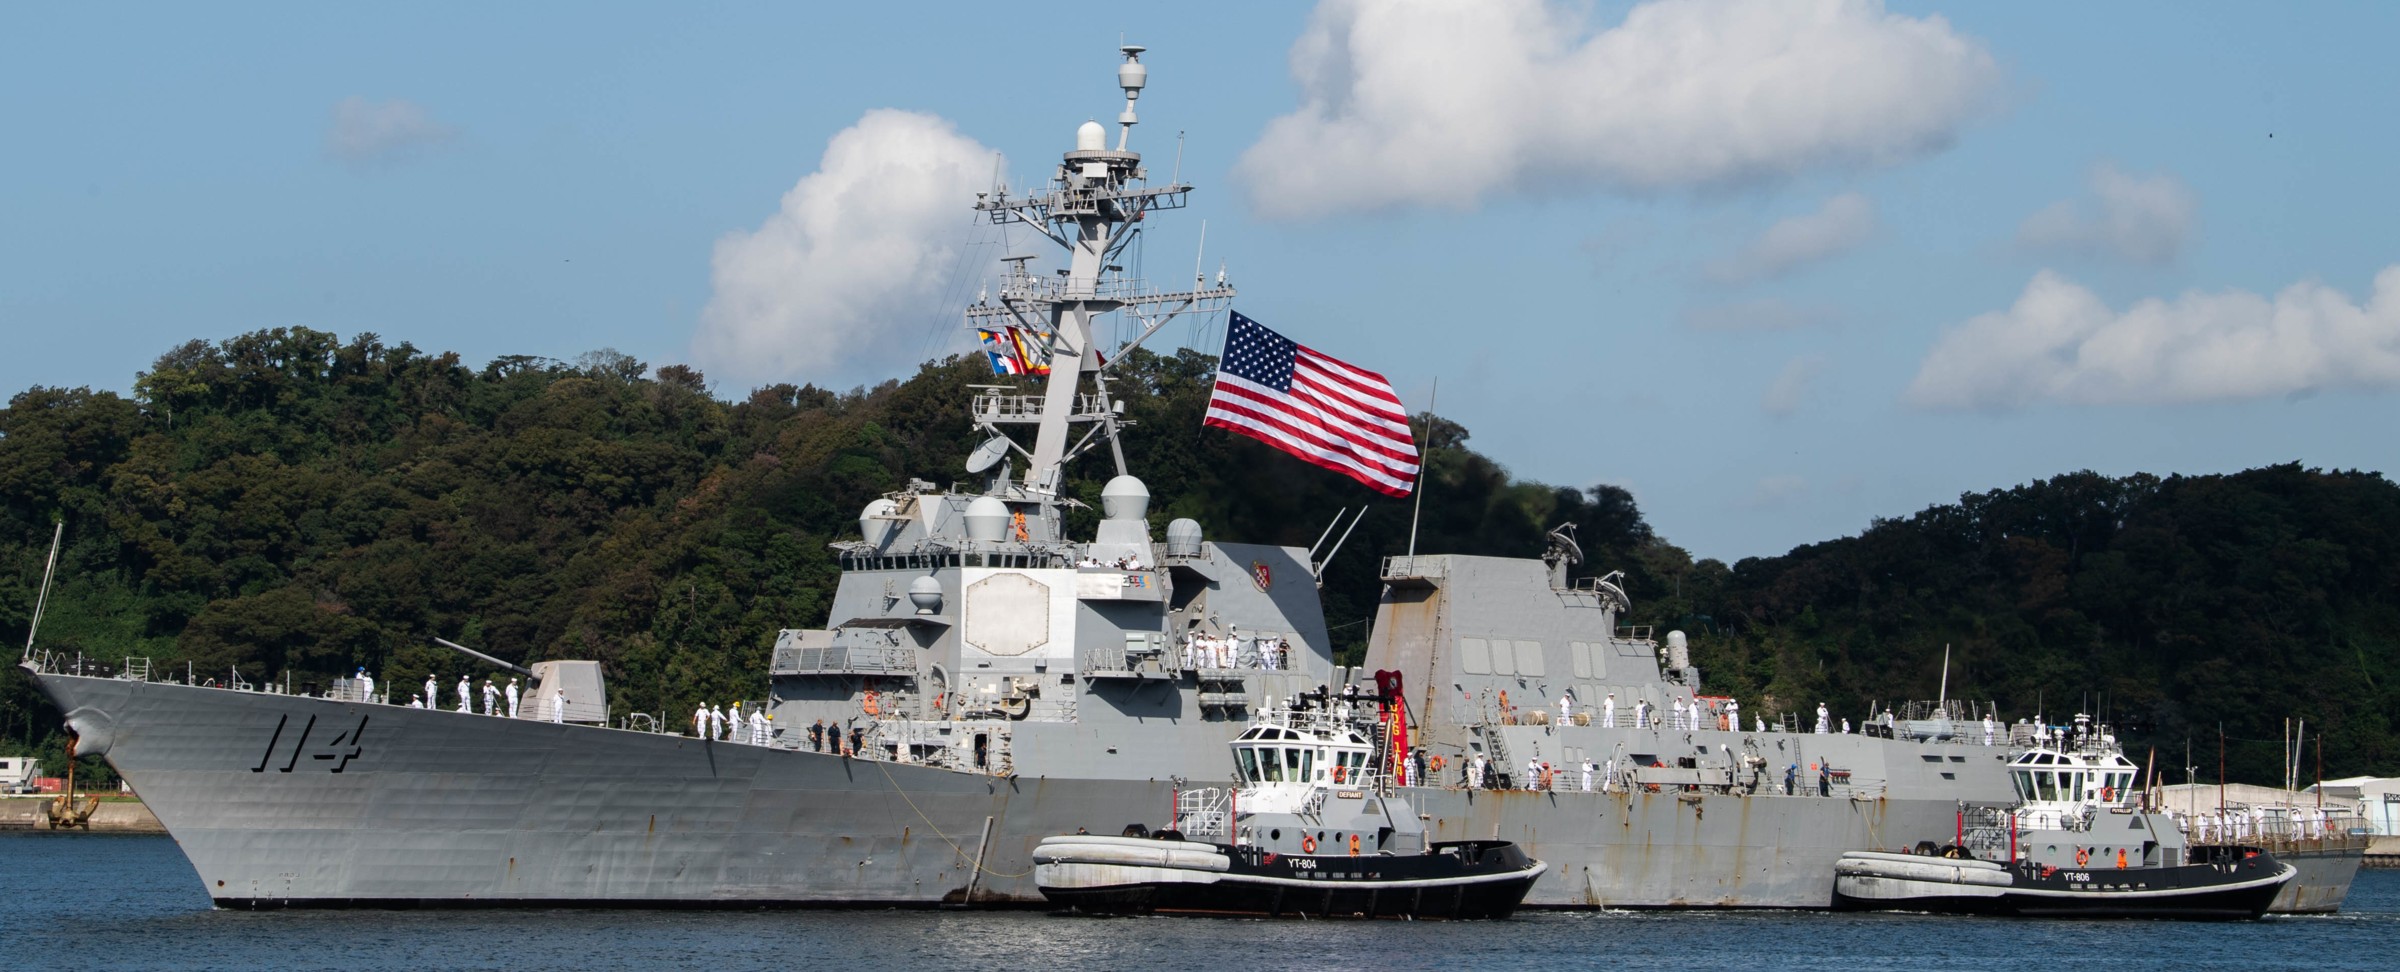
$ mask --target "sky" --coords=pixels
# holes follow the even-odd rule
[[[1311,347],[1387,374],[1414,410],[1432,406],[1521,478],[1630,488],[1661,535],[1707,558],[1769,556],[1971,493],[2077,471],[2207,474],[2277,463],[2389,471],[2400,410],[2400,128],[2389,124],[2400,4],[1925,4],[1855,0],[1716,0],[1581,4],[1520,0],[1188,4],[768,4],[52,5],[13,9],[0,38],[0,394],[42,385],[120,390],[175,344],[288,325],[379,336],[479,362],[514,353],[568,359],[597,348],[701,368],[724,399],[776,381],[868,386],[972,345],[958,312],[1028,240],[977,221],[973,192],[1040,183],[1086,119],[1114,121],[1119,43],[1146,44],[1150,78],[1131,140],[1152,171],[1197,185],[1189,208],[1153,219],[1128,269],[1167,289],[1223,267],[1244,313]],[[1222,320],[1170,324],[1153,345],[1221,342]]]

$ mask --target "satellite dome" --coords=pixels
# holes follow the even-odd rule
[[[970,540],[996,542],[1003,540],[1007,534],[1010,512],[1006,504],[995,497],[981,496],[969,503],[964,514],[965,530]]]
[[[1078,128],[1076,139],[1076,151],[1102,151],[1106,149],[1106,129],[1096,121],[1087,121]]]
[[[869,545],[880,547],[887,541],[895,523],[885,518],[897,512],[899,504],[887,498],[879,498],[868,503],[863,509],[859,517],[859,524],[862,536]]]
[[[1166,530],[1165,552],[1168,557],[1197,557],[1202,552],[1203,532],[1200,524],[1195,520],[1188,518],[1178,518],[1169,523]]]
[[[932,576],[919,576],[910,583],[908,596],[918,615],[930,615],[937,614],[942,606],[944,596],[940,582]]]
[[[1130,475],[1118,475],[1104,485],[1101,495],[1104,514],[1110,520],[1140,520],[1146,516],[1150,495],[1145,485],[1137,478]]]

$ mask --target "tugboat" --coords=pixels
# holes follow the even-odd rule
[[[1914,853],[1850,852],[1835,862],[1835,907],[1849,910],[1892,910],[2049,917],[2132,917],[2216,920],[2258,919],[2297,871],[2262,848],[2237,844],[2189,845],[2176,821],[2135,788],[2138,768],[2120,752],[2113,734],[2079,714],[2068,736],[2053,748],[2047,740],[2014,756],[2008,770],[2020,800],[2012,808],[1961,809],[1955,842],[1942,846],[1923,840]]]
[[[1036,886],[1049,900],[1079,913],[1318,918],[1487,919],[1509,918],[1547,867],[1510,842],[1499,840],[1428,841],[1422,819],[1398,793],[1410,767],[1404,744],[1382,744],[1407,738],[1397,674],[1379,673],[1377,692],[1335,694],[1323,688],[1262,709],[1231,744],[1238,787],[1178,789],[1173,827],[1153,833],[1136,823],[1117,836],[1078,834],[1046,838],[1034,851]]]

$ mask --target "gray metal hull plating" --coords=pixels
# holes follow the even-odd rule
[[[212,898],[225,907],[482,905],[829,906],[1039,905],[1031,853],[1042,838],[1085,828],[1099,834],[1166,819],[1175,791],[1171,780],[999,778],[918,766],[656,734],[168,684],[37,674],[83,741],[133,783],[188,855]],[[1552,865],[1526,902],[1533,907],[1825,907],[1831,903],[1832,861],[1843,851],[1949,827],[1952,800],[1685,794],[1670,788],[1661,794],[1410,789],[1439,839],[1505,836]]]

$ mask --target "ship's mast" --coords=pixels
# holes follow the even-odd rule
[[[1027,224],[1069,252],[1068,265],[1057,280],[1040,279],[1027,271],[1025,259],[1011,260],[996,299],[980,301],[966,311],[968,327],[989,328],[1013,325],[1029,329],[1048,348],[1051,371],[1043,394],[1029,397],[991,389],[977,395],[973,407],[977,423],[997,434],[1002,424],[1034,424],[1037,430],[1025,482],[1027,491],[1046,503],[1058,499],[1065,465],[1104,439],[1112,446],[1122,425],[1101,378],[1114,361],[1104,362],[1094,341],[1093,321],[1111,311],[1122,311],[1144,325],[1141,334],[1115,353],[1121,357],[1176,316],[1224,310],[1234,295],[1221,272],[1213,287],[1196,278],[1189,290],[1171,293],[1154,292],[1113,262],[1140,232],[1142,220],[1153,211],[1183,208],[1192,186],[1178,182],[1150,187],[1139,154],[1129,149],[1130,132],[1137,121],[1134,105],[1146,83],[1147,69],[1139,60],[1144,47],[1127,45],[1117,73],[1125,98],[1116,149],[1109,149],[1103,125],[1087,120],[1048,187],[1012,198],[1003,187],[980,197],[976,206],[998,224]],[[1070,444],[1073,425],[1092,425]]]

